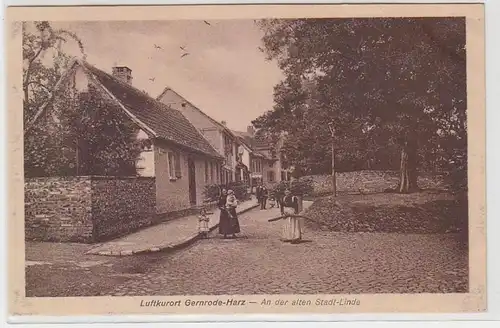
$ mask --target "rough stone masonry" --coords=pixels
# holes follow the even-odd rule
[[[155,213],[155,178],[133,177],[80,177],[53,177],[31,178],[25,180],[25,239],[30,240],[66,242],[80,242],[87,243],[98,242],[125,234],[154,223]]]

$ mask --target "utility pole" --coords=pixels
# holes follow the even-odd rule
[[[332,186],[333,196],[336,197],[336,181],[335,162],[335,153],[336,149],[335,144],[335,130],[333,122],[330,122],[328,125],[331,134],[332,160]]]

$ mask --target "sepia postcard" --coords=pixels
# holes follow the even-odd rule
[[[9,315],[63,316],[154,314],[212,314],[467,313],[487,311],[486,292],[485,161],[485,71],[484,6],[480,4],[445,4],[371,5],[241,5],[10,7],[6,12],[9,166]]]

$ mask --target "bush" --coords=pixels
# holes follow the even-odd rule
[[[54,101],[46,110],[56,114],[60,122],[56,124],[42,116],[31,129],[24,133],[25,177],[47,176],[99,175],[104,176],[137,176],[136,163],[142,151],[142,144],[135,139],[139,129],[115,104],[103,97],[95,87],[89,86],[88,92],[79,93],[69,86]],[[75,160],[78,148],[78,161]]]
[[[312,178],[308,177],[309,178],[303,178],[299,180],[287,181],[282,181],[277,184],[271,189],[270,194],[274,197],[279,198],[283,196],[286,188],[290,188],[292,193],[297,196],[306,196],[312,194],[314,190],[313,186],[313,182]]]
[[[248,189],[247,185],[242,182],[231,182],[227,184],[213,184],[205,186],[204,190],[205,202],[213,202],[217,201],[220,196],[221,189],[229,190],[230,189],[234,191],[236,198],[240,201],[244,201],[250,199],[250,194],[248,193]]]

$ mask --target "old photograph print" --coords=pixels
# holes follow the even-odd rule
[[[363,305],[361,296],[445,295],[464,298],[455,307],[471,310],[484,286],[480,271],[470,269],[473,258],[481,268],[481,238],[471,233],[481,196],[481,176],[471,188],[471,159],[478,169],[478,146],[471,157],[471,131],[482,125],[470,117],[482,117],[481,101],[471,109],[470,77],[479,71],[470,70],[470,22],[465,15],[429,16],[348,17],[220,18],[198,16],[192,19],[155,19],[79,20],[75,18],[19,21],[17,33],[22,35],[22,73],[17,96],[22,99],[23,154],[24,226],[24,263],[24,297],[29,300],[100,299],[107,297],[135,297],[133,306],[172,312],[222,304],[229,308],[266,308],[291,306],[290,311],[314,307],[328,313]],[[426,304],[413,303],[420,310]]]
[[[115,295],[352,294],[375,293],[455,293],[468,291],[466,64],[465,18],[292,19],[208,21],[23,22],[25,179],[26,295],[35,297]]]

